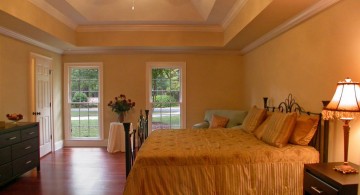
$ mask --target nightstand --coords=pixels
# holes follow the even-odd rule
[[[358,184],[359,180],[359,174],[343,174],[334,170],[333,171],[334,166],[344,164],[341,162],[333,162],[331,163],[305,164],[304,169],[304,194],[325,194],[330,195],[334,194],[341,195],[357,195]],[[355,168],[359,170],[359,166],[352,163],[348,163]]]

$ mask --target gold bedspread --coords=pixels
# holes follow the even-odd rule
[[[155,130],[147,139],[137,155],[136,159],[125,185],[124,194],[134,195],[141,194],[243,194],[302,194],[303,174],[303,163],[315,163],[319,161],[319,153],[312,147],[308,146],[288,145],[282,148],[273,147],[259,140],[254,136],[238,129],[184,129],[182,130]]]

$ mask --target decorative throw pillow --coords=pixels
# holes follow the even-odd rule
[[[208,128],[225,128],[229,120],[228,118],[216,115],[212,115],[212,118],[210,122],[210,127]]]
[[[286,145],[294,129],[296,122],[297,114],[295,113],[275,113],[271,115],[271,116],[265,127],[263,134],[261,138],[263,141],[269,144],[280,148]]]
[[[268,125],[272,114],[276,112],[268,111],[267,110],[266,115],[264,122],[261,123],[260,126],[257,127],[253,132],[255,136],[259,139],[261,139],[262,136],[267,126]]]
[[[247,132],[250,133],[252,133],[264,120],[266,116],[266,110],[264,109],[260,109],[255,106],[253,106],[249,111],[244,120],[242,125],[242,129]]]
[[[315,133],[317,129],[319,118],[318,116],[300,115],[297,118],[295,127],[293,132],[290,137],[289,142],[290,143],[300,145],[308,145]]]
[[[256,128],[253,132],[255,136],[259,139],[261,139],[261,138],[263,135],[269,123],[271,116],[272,115],[268,115],[265,120],[265,121],[261,123],[259,127]]]

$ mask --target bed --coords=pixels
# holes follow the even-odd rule
[[[268,107],[264,98],[264,106],[266,111],[267,119],[263,119],[257,126],[254,131],[249,132],[243,129],[231,128],[164,130],[154,130],[142,145],[136,156],[134,163],[128,176],[124,190],[124,194],[134,195],[141,194],[303,194],[303,164],[322,162],[326,161],[326,150],[327,141],[322,138],[327,127],[321,121],[321,114],[306,112],[305,115],[314,115],[318,118],[314,135],[308,145],[284,144],[280,147],[270,143],[264,137],[267,132],[262,131],[264,127],[268,128],[273,123],[265,121],[273,120],[277,112],[272,113],[268,112],[278,110],[291,115],[304,113],[303,109],[297,104],[291,94],[277,107]],[[287,118],[286,126],[292,126]]]

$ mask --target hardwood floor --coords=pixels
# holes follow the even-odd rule
[[[31,194],[54,195],[105,195],[118,195],[122,194],[126,179],[125,172],[125,153],[120,152],[112,154],[108,153],[105,147],[103,148],[64,148],[53,153],[47,155],[41,159],[41,171],[37,172],[35,168],[12,182],[0,188],[0,194],[31,195]]]

